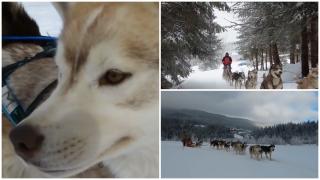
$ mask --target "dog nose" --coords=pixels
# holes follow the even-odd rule
[[[15,127],[12,131],[11,131],[9,136],[17,154],[21,156],[23,159],[27,160],[33,157],[35,153],[39,150],[44,140],[44,137],[37,129],[30,125],[23,125]]]

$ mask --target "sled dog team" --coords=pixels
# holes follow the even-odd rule
[[[240,155],[245,154],[247,146],[249,145],[245,142],[235,141],[229,141],[221,140],[213,139],[215,140],[210,140],[210,146],[217,149],[218,150],[224,150],[228,152],[231,151],[231,147],[235,152],[235,153]],[[253,145],[249,146],[249,150],[250,158],[254,158],[258,160],[262,159],[263,154],[265,154],[265,157],[270,160],[272,159],[272,153],[275,149],[275,146],[276,145],[272,144],[268,146],[260,145]],[[194,143],[190,137],[186,137],[181,139],[181,141],[183,145],[183,147],[201,147],[203,143],[203,140],[198,140]]]
[[[210,146],[219,150],[226,150],[228,153],[231,149],[232,148],[235,152],[237,154],[245,154],[247,146],[249,145],[245,142],[235,141],[236,142],[231,141],[219,140],[211,140],[210,142]],[[266,158],[271,160],[271,157],[272,153],[275,149],[275,145],[272,144],[268,146],[258,145],[251,145],[249,148],[250,158],[254,158],[257,160],[263,159],[262,158],[263,153],[265,154]]]
[[[259,71],[255,70],[248,71],[247,80],[244,73],[245,72],[232,72],[226,68],[224,71],[223,75],[226,80],[230,82],[230,85],[234,85],[235,89],[239,88],[240,90],[243,85],[244,85],[246,89],[256,89],[257,85],[257,76],[258,72]],[[281,77],[283,70],[282,71],[282,66],[278,64],[272,64],[267,75],[263,74],[263,80],[260,86],[260,89],[283,89],[283,82]],[[297,81],[297,88],[300,89],[318,89],[318,68],[312,68],[308,76],[302,79]]]

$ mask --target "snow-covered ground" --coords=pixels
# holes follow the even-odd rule
[[[275,151],[272,155],[272,161],[268,160],[263,155],[263,159],[259,161],[252,159],[251,160],[248,152],[244,155],[236,155],[234,151],[227,152],[223,150],[218,150],[214,149],[207,144],[199,148],[194,148],[182,147],[181,142],[169,141],[162,141],[161,146],[161,177],[164,178],[318,178],[318,147],[315,145],[303,145],[299,146],[287,145],[276,145]]]
[[[192,67],[193,71],[187,79],[186,79],[176,88],[181,89],[234,89],[234,86],[232,86],[226,81],[222,78],[223,70],[223,64],[217,69],[206,71],[202,71],[196,66]],[[283,87],[285,89],[296,89],[297,87],[296,81],[301,71],[300,67],[301,67],[300,63],[296,64],[285,64],[283,67],[283,75],[282,73]],[[249,70],[253,70],[253,66],[251,65],[249,61],[244,60],[240,60],[241,56],[236,53],[231,55],[233,59],[232,68],[232,72],[244,72],[247,77],[247,75]],[[268,74],[268,71],[258,71],[258,76],[257,89],[260,89],[260,85],[263,80],[263,74]],[[268,63],[268,69],[270,66]],[[245,88],[244,86],[241,88]]]

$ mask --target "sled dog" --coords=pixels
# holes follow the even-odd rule
[[[275,145],[272,144],[268,146],[261,146],[261,159],[262,157],[262,153],[265,153],[266,158],[268,159],[268,155],[270,160],[271,160],[271,157],[272,153],[275,149]]]
[[[261,146],[259,145],[253,145],[249,147],[250,158],[251,158],[255,157],[258,161],[259,159],[259,158],[262,153]]]
[[[260,89],[283,89],[283,83],[281,78],[282,70],[282,66],[278,64],[272,64],[269,70],[269,74],[267,76],[263,75],[263,82],[261,84]]]
[[[232,80],[231,84],[233,84],[234,82],[235,88],[236,90],[238,86],[239,89],[241,89],[241,87],[243,84],[245,80],[245,76],[244,72],[235,72],[233,73],[232,74]]]
[[[83,172],[96,164],[102,164],[108,166],[112,174],[116,177],[158,177],[158,62],[158,3],[55,3],[56,7],[63,18],[64,27],[60,36],[55,61],[58,67],[58,85],[47,100],[40,105],[32,114],[10,132],[10,139],[17,155],[33,168],[48,177],[69,177]],[[31,175],[39,177],[39,173]]]
[[[232,74],[231,70],[231,66],[225,66],[223,69],[223,77],[227,82],[231,81]]]
[[[245,88],[248,89],[256,89],[257,83],[257,70],[251,70],[253,71],[248,71],[248,77],[245,83]]]
[[[299,89],[318,89],[318,68],[312,68],[307,77],[306,77],[302,79],[297,81],[298,86],[296,87]]]
[[[238,154],[244,154],[247,147],[247,145],[248,144],[244,143],[239,142],[239,143],[234,144],[234,149],[237,155]]]

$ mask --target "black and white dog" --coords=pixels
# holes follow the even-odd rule
[[[242,88],[240,87],[244,84],[245,78],[245,76],[244,72],[236,72],[232,73],[232,79],[231,83],[232,85],[234,81],[235,88],[236,90],[238,86],[240,90]]]
[[[268,146],[260,146],[261,148],[261,157],[262,159],[262,155],[264,152],[267,159],[269,154],[269,158],[271,161],[271,155],[274,150],[275,150],[275,146],[276,145],[272,144]]]

